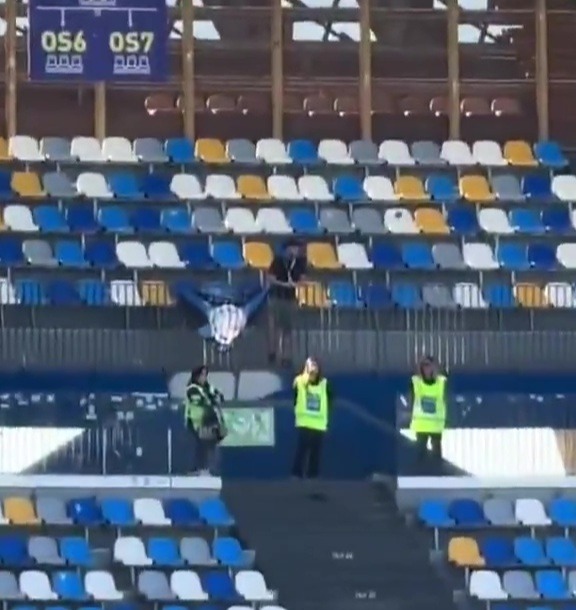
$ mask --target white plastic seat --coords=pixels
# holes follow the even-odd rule
[[[460,166],[466,166],[475,165],[476,161],[473,157],[468,144],[460,140],[448,140],[443,143],[441,149],[441,158],[451,165]]]
[[[337,247],[337,251],[338,259],[345,268],[360,270],[373,268],[373,264],[369,259],[364,245],[360,243],[340,243]]]
[[[312,201],[328,202],[334,200],[334,196],[330,191],[327,182],[323,177],[316,175],[307,175],[299,177],[298,181],[298,188],[304,199]]]
[[[230,176],[222,174],[209,174],[206,179],[205,190],[206,196],[215,198],[216,199],[240,199],[241,195],[237,192],[235,183],[233,178]]]
[[[287,153],[285,145],[281,140],[273,138],[266,138],[258,141],[256,145],[256,158],[261,160],[270,165],[283,165],[293,163],[290,157]]]
[[[508,165],[503,156],[501,148],[497,142],[490,140],[475,141],[472,147],[472,155],[476,163],[485,166],[491,167]]]
[[[102,148],[97,138],[78,136],[78,137],[74,137],[71,143],[71,153],[72,157],[76,157],[79,161],[89,163],[99,163],[105,161],[102,152]]]
[[[363,182],[363,188],[369,199],[373,201],[382,202],[393,202],[398,200],[398,196],[395,192],[393,183],[387,176],[367,176]]]
[[[562,243],[557,246],[556,255],[557,259],[562,266],[567,269],[576,269],[576,243]]]
[[[113,551],[114,561],[121,563],[127,566],[147,566],[152,565],[152,561],[147,555],[143,541],[139,538],[134,536],[118,537],[114,544]]]
[[[113,194],[109,188],[106,179],[102,174],[94,172],[84,172],[79,174],[76,183],[76,188],[79,194],[89,198],[108,199],[113,198]]]
[[[478,219],[479,225],[486,233],[503,235],[504,234],[510,234],[514,233],[514,229],[510,224],[508,216],[504,210],[499,208],[481,208],[478,214]]]
[[[273,601],[275,597],[274,593],[269,590],[266,584],[264,577],[259,571],[253,570],[241,570],[235,574],[235,587],[238,593],[245,599],[252,602],[265,601]]]
[[[116,243],[116,252],[119,262],[126,267],[130,269],[141,269],[153,267],[151,260],[149,259],[147,249],[141,242],[137,241],[128,240]]]
[[[112,302],[120,306],[142,306],[143,304],[137,285],[132,280],[114,280],[110,282],[110,297]]]
[[[515,503],[515,517],[518,523],[527,526],[543,526],[550,525],[552,522],[546,513],[543,503],[539,499],[533,498],[518,498]]]
[[[256,217],[256,223],[258,226],[260,231],[273,234],[288,234],[292,233],[292,229],[283,211],[278,208],[262,208],[258,210]]]
[[[286,175],[274,175],[267,178],[267,189],[270,195],[275,199],[291,201],[302,201],[303,198],[293,177]]]
[[[407,143],[401,140],[384,140],[380,145],[378,155],[379,159],[380,159],[391,165],[400,166],[412,166],[416,163],[410,152],[410,150]]]
[[[137,498],[134,502],[134,514],[137,520],[146,525],[157,525],[162,526],[167,525],[171,525],[171,521],[166,516],[161,501],[155,498]]]
[[[256,222],[254,215],[249,209],[237,207],[239,208],[229,208],[227,211],[224,222],[226,227],[227,228],[237,234],[252,234],[260,232],[260,229]]]
[[[180,199],[185,200],[189,199],[194,200],[201,200],[205,199],[204,190],[197,176],[191,174],[179,173],[181,174],[176,174],[172,177],[170,187],[171,192],[176,195]]]
[[[14,204],[12,205],[7,205],[4,211],[4,221],[7,227],[14,231],[25,232],[37,232],[40,228],[34,223],[32,212],[28,207],[23,205]]]
[[[148,256],[154,267],[170,269],[179,268],[183,268],[187,265],[181,260],[176,247],[172,242],[162,241],[151,242],[148,248]]]
[[[107,601],[114,601],[123,599],[123,594],[117,589],[116,584],[112,575],[110,572],[103,570],[95,570],[87,572],[84,579],[85,591],[96,600]]]
[[[137,163],[138,159],[134,152],[131,142],[127,139],[123,137],[106,137],[102,143],[102,154],[105,161],[124,163]]]
[[[192,601],[206,601],[209,597],[202,587],[200,579],[197,573],[190,570],[175,570],[170,577],[170,586],[175,595],[179,600]]]
[[[57,595],[52,589],[50,581],[47,574],[44,572],[36,570],[28,570],[21,573],[19,577],[19,587],[24,596],[28,599],[33,600],[54,600],[59,599]]]
[[[572,175],[561,175],[553,177],[551,187],[552,193],[562,201],[576,202],[576,176]]]
[[[4,278],[0,278],[0,304],[18,304],[19,300],[16,292],[12,283],[8,279]],[[0,506],[0,525],[4,525],[10,522],[4,515],[2,508]]]
[[[466,265],[471,269],[484,270],[491,270],[498,269],[499,265],[489,244],[477,242],[463,244],[463,258]]]
[[[325,139],[320,141],[318,148],[318,156],[329,164],[346,165],[350,165],[355,162],[349,154],[347,146],[342,140],[336,139]]]
[[[418,228],[411,213],[408,209],[404,208],[393,207],[385,210],[384,217],[384,225],[389,232],[397,234],[415,234],[419,232]]]
[[[460,307],[465,308],[480,309],[484,309],[488,307],[481,290],[477,284],[470,282],[461,282],[456,284],[453,288],[452,294],[454,302]]]
[[[480,600],[503,600],[508,598],[508,594],[503,589],[500,577],[497,573],[490,570],[476,570],[471,573],[469,583],[469,595]]]
[[[548,282],[544,288],[544,293],[546,301],[554,307],[561,308],[576,308],[576,299],[573,286],[566,282]]]
[[[30,162],[43,161],[44,158],[40,151],[39,142],[33,137],[25,135],[17,135],[10,137],[8,151],[10,156],[21,161]]]

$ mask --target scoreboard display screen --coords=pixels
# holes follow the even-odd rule
[[[28,51],[30,79],[38,81],[67,81],[71,80],[101,82],[147,82],[168,80],[168,15],[166,0],[29,0],[29,28]]]

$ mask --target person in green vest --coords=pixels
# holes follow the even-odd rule
[[[431,356],[427,356],[420,362],[418,374],[411,376],[411,399],[412,411],[410,427],[411,431],[415,433],[418,447],[418,460],[421,465],[427,460],[429,444],[435,463],[440,464],[442,457],[442,437],[446,424],[446,393],[447,377],[439,373],[435,360]]]
[[[224,400],[222,393],[208,382],[208,370],[206,366],[199,366],[193,370],[186,388],[186,396],[184,414],[185,424],[192,434],[195,442],[194,461],[194,471],[200,475],[217,474],[219,465],[219,456],[218,445],[223,440],[227,433],[220,405]]]
[[[308,358],[303,371],[300,375],[296,376],[293,382],[295,406],[295,424],[298,435],[296,452],[292,471],[292,475],[297,478],[317,478],[319,474],[322,445],[328,428],[330,409],[332,398],[331,387],[327,380],[321,373],[320,368],[315,360]]]

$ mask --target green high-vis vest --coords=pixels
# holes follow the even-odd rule
[[[415,374],[412,378],[413,399],[412,414],[410,429],[416,433],[423,433],[439,434],[444,431],[446,422],[445,388],[447,379],[444,375],[439,375],[434,383],[430,384],[425,383],[422,377]]]
[[[308,384],[306,375],[299,375],[294,380],[294,386],[297,391],[297,395],[295,407],[295,419],[296,427],[303,428],[325,432],[328,427],[328,402],[327,383],[326,379],[322,379],[318,384]]]

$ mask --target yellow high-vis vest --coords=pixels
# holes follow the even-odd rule
[[[427,433],[438,434],[443,432],[445,427],[446,421],[445,387],[447,379],[446,376],[439,375],[433,384],[427,384],[419,374],[412,377],[413,398],[412,413],[410,428],[413,432],[425,434]]]
[[[294,386],[297,391],[297,395],[295,407],[295,423],[297,428],[305,428],[325,432],[328,426],[328,404],[327,383],[326,379],[322,379],[317,385],[309,384],[307,375],[301,374],[294,379]]]

